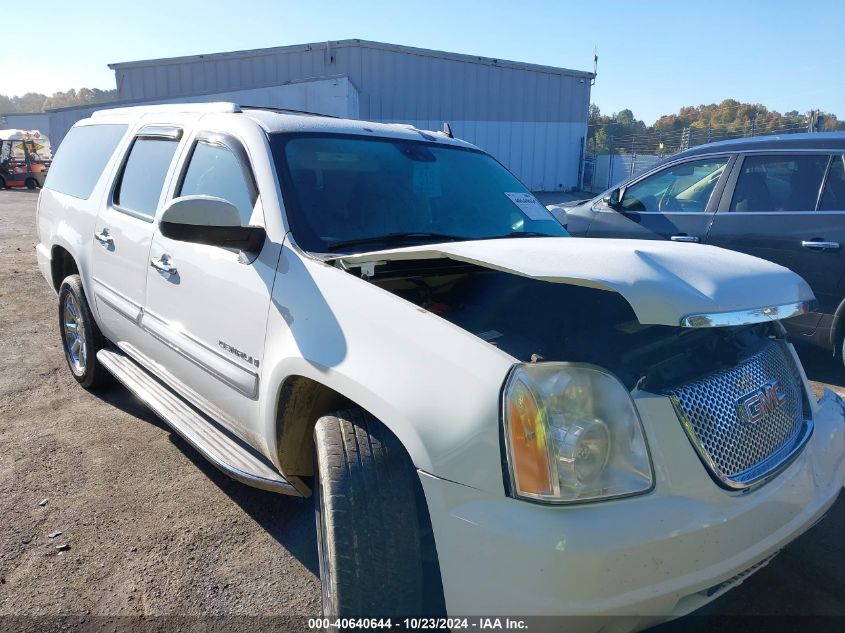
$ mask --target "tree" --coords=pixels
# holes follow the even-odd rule
[[[74,89],[64,92],[56,92],[50,97],[40,93],[27,93],[21,96],[8,96],[0,94],[0,113],[5,114],[43,112],[50,109],[80,105],[101,103],[115,100],[117,96],[117,89],[107,90],[82,88],[78,91]]]
[[[810,113],[800,113],[795,109],[782,114],[758,103],[743,103],[733,99],[726,99],[718,103],[682,107],[677,113],[661,116],[651,127],[636,119],[629,108],[608,116],[602,115],[598,106],[591,104],[589,111],[587,151],[591,153],[605,153],[609,151],[612,137],[613,151],[656,154],[673,153],[685,146],[691,146],[707,142],[756,134],[783,133],[807,130]],[[845,130],[845,121],[841,121],[832,113],[819,112],[819,129],[823,131]]]

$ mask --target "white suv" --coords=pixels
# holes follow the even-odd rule
[[[70,370],[83,387],[96,387],[112,373],[221,470],[251,486],[315,499],[324,613],[343,616],[576,614],[596,616],[581,625],[597,629],[612,621],[617,632],[688,612],[734,586],[822,516],[838,496],[845,476],[843,405],[832,393],[817,404],[778,320],[807,310],[814,297],[803,280],[778,264],[712,247],[679,243],[571,238],[525,188],[493,158],[448,133],[219,103],[140,107],[99,112],[72,128],[59,149],[39,201],[37,253],[42,273],[59,294],[59,327]]]

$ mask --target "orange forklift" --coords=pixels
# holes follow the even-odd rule
[[[25,187],[29,189],[35,189],[43,186],[52,158],[49,140],[37,130],[28,130],[13,129],[9,130],[0,130],[0,189],[11,187]]]

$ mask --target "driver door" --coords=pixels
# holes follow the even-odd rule
[[[264,440],[256,427],[259,381],[261,376],[266,327],[272,287],[281,246],[267,239],[258,253],[245,253],[232,249],[171,239],[156,231],[151,244],[147,277],[144,327],[150,333],[148,354],[162,366],[165,376],[184,397],[256,447],[263,447]],[[227,134],[199,132],[181,166],[173,197],[203,195],[222,198],[240,210],[242,226],[264,226],[263,207],[248,154],[239,140]]]
[[[697,242],[704,241],[712,221],[718,202],[718,193],[723,189],[732,159],[728,155],[694,159],[675,163],[620,187],[610,204],[601,201],[594,209],[595,215],[587,233],[588,237],[651,239],[668,239],[681,242]]]

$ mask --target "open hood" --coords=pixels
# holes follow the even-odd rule
[[[538,238],[497,239],[415,246],[334,258],[348,268],[401,260],[447,258],[548,282],[583,286],[616,292],[625,298],[642,324],[696,327],[736,325],[790,317],[808,310],[814,296],[808,284],[800,277],[786,268],[758,258],[711,246],[661,241],[549,237]]]

